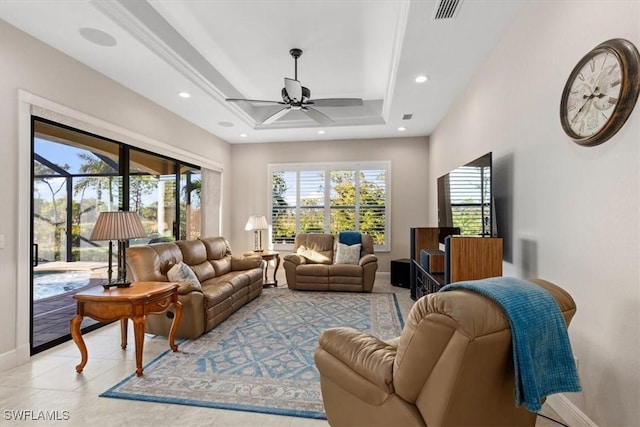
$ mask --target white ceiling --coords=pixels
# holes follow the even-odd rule
[[[405,1],[401,0],[208,0],[56,0],[1,0],[0,18],[212,133],[231,143],[423,136],[431,133],[500,39],[503,33],[531,0],[460,0],[453,19],[433,19],[440,0]],[[294,78],[294,60],[288,53],[292,47],[305,51],[298,61],[298,79],[311,90],[311,98],[357,97],[365,100],[362,107],[317,108],[336,121],[330,126],[322,127],[302,113],[293,111],[271,125],[260,125],[261,121],[279,108],[260,104],[224,102],[227,97],[280,101],[284,77]],[[103,44],[96,44],[80,34],[96,29],[106,33]],[[414,80],[420,73],[430,77],[426,83],[418,84]],[[192,97],[186,100],[176,95],[183,90]],[[413,114],[412,120],[401,120],[404,114]]]

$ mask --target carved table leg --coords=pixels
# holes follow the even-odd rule
[[[137,316],[133,318],[135,342],[136,364],[136,372],[137,376],[142,376],[143,372],[142,361],[143,350],[144,340],[145,320],[145,316]]]
[[[126,350],[128,339],[128,319],[126,318],[122,318],[121,320],[120,318],[121,336],[121,349]]]
[[[169,346],[174,352],[178,351],[178,347],[175,343],[175,337],[177,330],[179,324],[181,320],[183,307],[180,301],[174,301],[175,315],[170,329],[169,338]]]
[[[83,319],[83,317],[79,315],[75,315],[70,322],[70,329],[71,335],[74,341],[78,347],[80,351],[81,355],[81,363],[76,366],[76,372],[81,373],[88,360],[88,355],[87,348],[81,334],[80,326]]]
[[[276,288],[278,286],[276,276],[278,269],[280,265],[280,258],[279,254],[276,254],[275,263],[275,267],[273,275],[273,282]]]

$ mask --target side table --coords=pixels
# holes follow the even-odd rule
[[[174,352],[178,350],[175,340],[175,335],[182,316],[182,305],[178,300],[178,284],[169,282],[133,282],[129,287],[105,289],[101,286],[97,286],[78,293],[72,297],[77,300],[77,314],[71,319],[70,326],[71,335],[80,351],[82,360],[80,364],[76,366],[76,372],[81,373],[88,360],[88,354],[86,346],[81,334],[80,326],[84,315],[99,321],[108,322],[120,319],[121,331],[121,348],[126,350],[127,342],[127,319],[131,318],[134,326],[136,362],[136,375],[141,376],[143,372],[142,361],[145,325],[145,319],[148,314],[158,314],[166,312],[173,305],[175,309],[175,314],[169,334],[169,346]]]
[[[272,287],[270,286],[276,287],[278,286],[276,276],[280,263],[280,257],[278,251],[265,250],[261,252],[247,252],[243,253],[244,256],[259,255],[266,263],[263,274],[263,288]],[[269,267],[269,263],[271,260],[275,260],[275,266],[273,274],[273,280],[269,282],[267,273]]]

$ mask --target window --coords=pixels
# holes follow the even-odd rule
[[[93,242],[89,237],[100,212],[122,209],[138,212],[148,234],[147,238],[130,240],[129,244],[133,245],[156,241],[183,239],[194,239],[200,236],[200,171],[197,167],[120,143],[38,118],[33,119],[33,240],[38,246],[38,257],[42,261],[82,261],[93,262],[107,260],[106,242]]]
[[[297,233],[327,233],[336,234],[341,231],[356,230],[373,236],[376,249],[380,251],[389,249],[389,178],[390,162],[377,162],[376,163],[338,164],[285,164],[269,166],[271,192],[271,241],[276,249],[290,249]]]
[[[490,212],[491,188],[491,168],[486,166],[463,166],[456,169],[449,174],[449,185],[451,212],[454,227],[459,227],[462,235],[476,235],[491,236]]]
[[[178,239],[197,239],[200,235],[200,205],[201,171],[198,167],[44,119],[33,117],[32,122],[32,265],[31,296],[32,307],[31,336],[31,350],[34,354],[70,339],[68,321],[73,315],[75,307],[72,297],[79,289],[103,283],[107,276],[109,259],[108,241],[91,241],[90,236],[100,212],[122,209],[138,212],[148,237],[127,240],[130,246]],[[98,327],[96,320],[86,319],[83,323],[83,329]]]

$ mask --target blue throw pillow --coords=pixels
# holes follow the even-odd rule
[[[339,243],[346,244],[344,245],[350,246],[356,244],[360,244],[362,243],[361,234],[360,232],[354,231],[345,231],[339,233]]]

